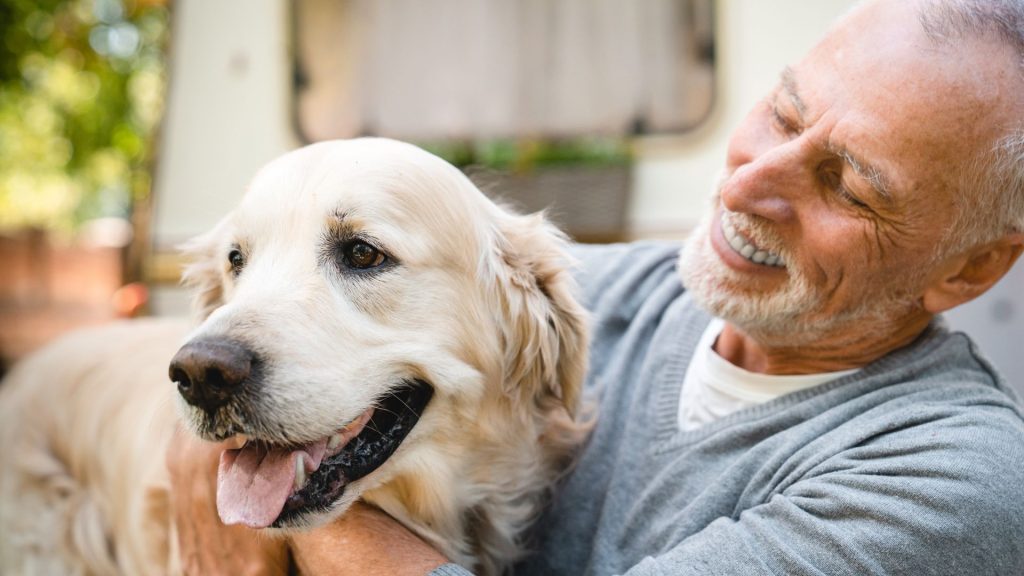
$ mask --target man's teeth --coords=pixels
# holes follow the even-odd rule
[[[752,262],[768,266],[785,267],[785,262],[781,256],[758,248],[744,236],[736,230],[734,226],[723,217],[722,222],[723,233],[725,238],[734,251]]]
[[[308,478],[306,474],[304,461],[306,456],[302,453],[299,453],[295,461],[295,476],[294,487],[295,491],[301,490],[305,485]]]

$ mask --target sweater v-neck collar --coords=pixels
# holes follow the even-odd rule
[[[683,379],[701,338],[712,319],[711,315],[697,307],[688,293],[684,292],[668,307],[654,339],[671,338],[675,343],[668,345],[653,343],[652,350],[669,350],[665,355],[651,360],[662,363],[653,367],[649,412],[655,425],[656,446],[659,452],[681,448],[729,427],[776,413],[806,400],[820,396],[839,387],[851,385],[850,394],[857,395],[888,384],[891,378],[874,378],[877,374],[887,372],[886,368],[894,363],[906,363],[909,356],[919,356],[924,349],[938,344],[939,336],[946,333],[942,318],[935,318],[920,336],[907,346],[892,352],[852,373],[816,386],[784,395],[769,401],[744,408],[692,430],[681,430],[678,425],[678,412]],[[841,395],[823,405],[822,410],[830,403],[841,403],[848,395]]]

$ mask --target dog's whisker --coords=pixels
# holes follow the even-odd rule
[[[385,412],[393,415],[397,417],[401,415],[400,414],[394,411],[389,409],[382,406],[377,406],[379,407],[375,407],[375,411]]]
[[[400,402],[411,412],[418,415],[415,410],[406,403],[400,396],[396,394],[392,394],[392,395],[396,400]]]

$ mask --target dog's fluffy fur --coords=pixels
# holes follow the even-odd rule
[[[413,146],[380,138],[315,144],[283,156],[258,172],[240,207],[188,247],[193,263],[185,272],[201,322],[189,335],[183,323],[150,320],[116,325],[67,337],[17,366],[0,389],[0,573],[107,574],[177,572],[164,453],[176,420],[174,402],[187,428],[210,438],[229,428],[281,443],[307,442],[329,434],[364,411],[380,394],[404,379],[425,379],[436,391],[423,416],[395,454],[373,473],[348,485],[343,497],[329,512],[306,518],[307,526],[335,519],[358,497],[379,506],[457,562],[489,575],[499,573],[522,550],[520,538],[587,429],[571,419],[579,404],[588,343],[584,313],[573,297],[563,237],[540,216],[516,216],[488,201],[456,168]],[[263,386],[243,412],[219,412],[215,423],[181,401],[166,375],[168,362],[183,340],[223,337],[246,343],[267,360]],[[345,235],[369,239],[388,255],[388,265],[371,274],[355,274],[338,263],[332,244]],[[245,267],[236,276],[227,257],[237,247],[246,257]],[[246,413],[259,413],[260,423],[249,422]]]

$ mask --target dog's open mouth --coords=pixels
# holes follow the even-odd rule
[[[252,439],[239,449],[227,450],[222,454],[218,472],[217,509],[224,524],[244,524],[252,528],[282,527],[306,513],[326,510],[342,496],[347,485],[374,471],[393,454],[418,421],[433,393],[432,386],[417,379],[389,393],[353,421],[330,436],[302,446],[274,446]]]

